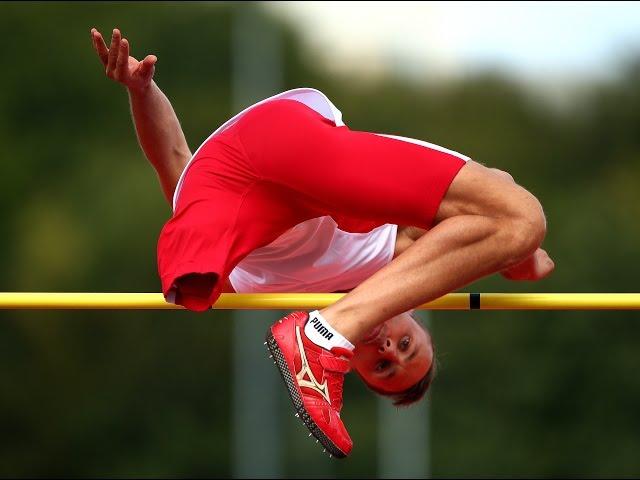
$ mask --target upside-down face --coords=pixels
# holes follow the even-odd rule
[[[352,362],[352,366],[369,386],[378,391],[390,393],[402,392],[414,385],[424,377],[431,367],[433,360],[433,350],[430,334],[407,312],[391,318],[375,328],[356,344]]]

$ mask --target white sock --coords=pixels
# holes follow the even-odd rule
[[[356,347],[332,327],[320,313],[318,310],[317,310],[310,313],[308,322],[306,323],[304,331],[307,338],[317,345],[325,349],[330,350],[334,347],[341,347],[352,351]]]

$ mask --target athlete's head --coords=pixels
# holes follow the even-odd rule
[[[408,312],[391,318],[374,329],[360,341],[356,343],[352,365],[368,387],[379,394],[391,397],[395,406],[408,405],[419,400],[426,393],[436,372],[435,353],[430,333]]]

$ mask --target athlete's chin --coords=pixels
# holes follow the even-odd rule
[[[358,374],[363,380],[367,381],[369,375],[369,371],[364,367],[363,362],[360,362],[358,357],[357,350],[353,353],[355,353],[350,362],[351,370]]]

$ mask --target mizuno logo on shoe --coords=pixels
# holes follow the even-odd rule
[[[329,331],[320,321],[318,317],[315,317],[310,320],[311,324],[316,331],[321,335],[328,340],[330,340],[334,335],[333,333],[329,332]]]
[[[300,354],[301,362],[301,369],[296,375],[299,387],[305,387],[313,390],[317,392],[330,403],[328,387],[326,377],[321,385],[318,381],[317,381],[309,365],[307,360],[303,343],[300,334],[300,327],[296,325],[296,337]],[[303,377],[307,376],[308,380]]]

